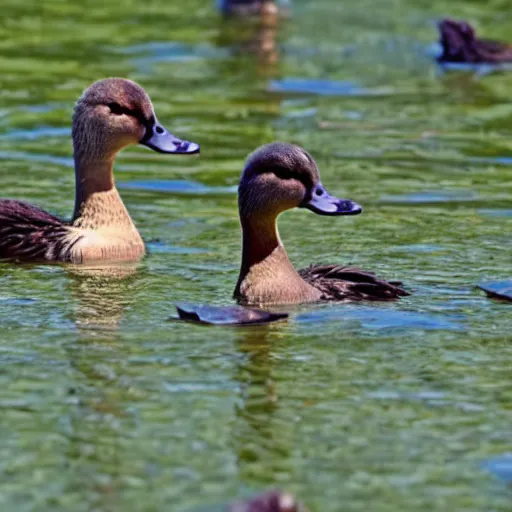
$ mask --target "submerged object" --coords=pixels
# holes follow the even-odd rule
[[[477,38],[474,28],[467,22],[448,19],[444,19],[438,24],[440,35],[440,43],[442,47],[442,53],[436,60],[441,63],[493,64],[506,63],[512,63],[512,46],[508,44],[492,40],[482,39]]]
[[[231,325],[235,326],[250,325],[259,325],[269,323],[288,318],[288,313],[277,313],[269,312],[257,309],[238,306],[229,306],[223,307],[189,303],[179,303],[175,305],[180,319],[197,323],[209,325]]]
[[[271,491],[250,500],[241,502],[237,502],[233,504],[228,508],[228,512],[309,512],[302,504],[298,503],[294,497],[290,494],[277,491]]]
[[[501,281],[478,284],[478,288],[486,292],[489,297],[506,301],[512,301],[512,280],[508,280],[504,281]]]
[[[239,213],[243,236],[241,268],[234,295],[240,303],[249,305],[292,304],[326,301],[393,300],[409,294],[395,282],[387,282],[366,271],[337,265],[315,265],[297,272],[290,261],[279,236],[277,228],[277,217],[284,211],[298,207],[308,209],[316,214],[328,216],[356,215],[362,212],[361,206],[348,199],[340,199],[329,194],[321,182],[318,168],[313,158],[303,149],[295,145],[284,143],[273,143],[261,147],[249,156],[242,174],[239,186]]]

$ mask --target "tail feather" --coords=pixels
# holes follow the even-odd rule
[[[57,255],[61,254],[66,245],[66,236],[69,232],[69,225],[58,218],[34,206],[23,202],[11,200],[0,200],[0,259],[23,260],[45,260],[58,259]]]
[[[349,300],[353,301],[368,300],[394,300],[410,294],[401,287],[401,283],[396,281],[390,282],[379,279],[372,273],[356,268],[337,265],[313,265],[298,272],[302,278],[310,284],[323,292],[323,298],[326,300]]]

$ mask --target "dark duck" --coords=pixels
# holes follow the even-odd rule
[[[263,21],[274,20],[279,16],[281,4],[289,2],[276,2],[273,0],[216,0],[217,7],[225,16],[246,17],[261,17]]]
[[[93,83],[76,103],[72,127],[76,183],[75,206],[71,221],[64,221],[30,204],[10,199],[0,199],[0,259],[24,261],[53,261],[78,263],[102,260],[127,261],[138,261],[145,253],[145,246],[115,186],[113,175],[113,165],[117,153],[126,146],[133,144],[142,144],[158,152],[176,154],[190,154],[199,152],[199,145],[178,139],[168,132],[157,120],[150,98],[138,84],[122,78],[110,78]]]
[[[318,167],[312,157],[303,149],[295,145],[283,143],[273,143],[257,149],[248,159],[239,184],[239,212],[242,231],[242,259],[240,272],[234,295],[240,303],[250,305],[294,304],[321,301],[393,300],[409,294],[398,283],[381,280],[372,273],[335,264],[315,265],[297,272],[290,261],[279,236],[276,223],[278,217],[282,212],[297,207],[306,208],[317,214],[336,216],[361,214],[362,208],[352,200],[340,199],[329,194],[321,183]]]
[[[477,38],[474,28],[468,22],[445,19],[439,23],[440,41],[442,48],[442,54],[436,59],[441,63],[495,64],[512,62],[512,46],[501,42],[490,40]]]

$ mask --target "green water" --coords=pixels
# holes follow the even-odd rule
[[[210,1],[133,0],[75,2],[3,0],[0,31],[0,195],[30,201],[65,217],[72,212],[74,188],[69,131],[73,102],[91,81],[116,74],[138,80],[152,96],[159,119],[176,134],[202,144],[201,157],[166,157],[139,147],[124,151],[117,162],[117,179],[125,201],[152,253],[132,275],[49,266],[0,265],[0,510],[5,511],[157,511],[192,512],[220,510],[230,500],[277,486],[300,495],[313,512],[363,511],[509,511],[512,494],[505,481],[485,469],[486,461],[512,451],[512,318],[510,304],[491,301],[473,286],[479,282],[510,278],[512,209],[512,74],[440,73],[427,53],[436,36],[434,21],[445,14],[474,20],[487,36],[506,39],[510,35],[509,2],[322,0],[294,2],[294,16],[277,34],[281,52],[277,64],[233,47],[250,47],[251,27],[221,22]],[[301,143],[317,158],[328,191],[362,203],[365,214],[351,218],[324,218],[305,211],[289,212],[280,219],[281,236],[297,267],[314,262],[352,263],[402,281],[414,294],[396,304],[307,306],[295,309],[289,322],[251,329],[209,328],[166,321],[178,300],[229,304],[238,273],[240,238],[234,192],[245,155],[261,143],[279,139]]]

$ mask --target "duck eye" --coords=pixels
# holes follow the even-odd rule
[[[282,167],[278,167],[273,169],[274,174],[279,178],[284,180],[288,180],[293,178],[294,177],[294,173],[289,169]]]
[[[117,103],[109,103],[108,106],[113,114],[117,115],[121,115],[125,112],[123,112],[123,108]]]

